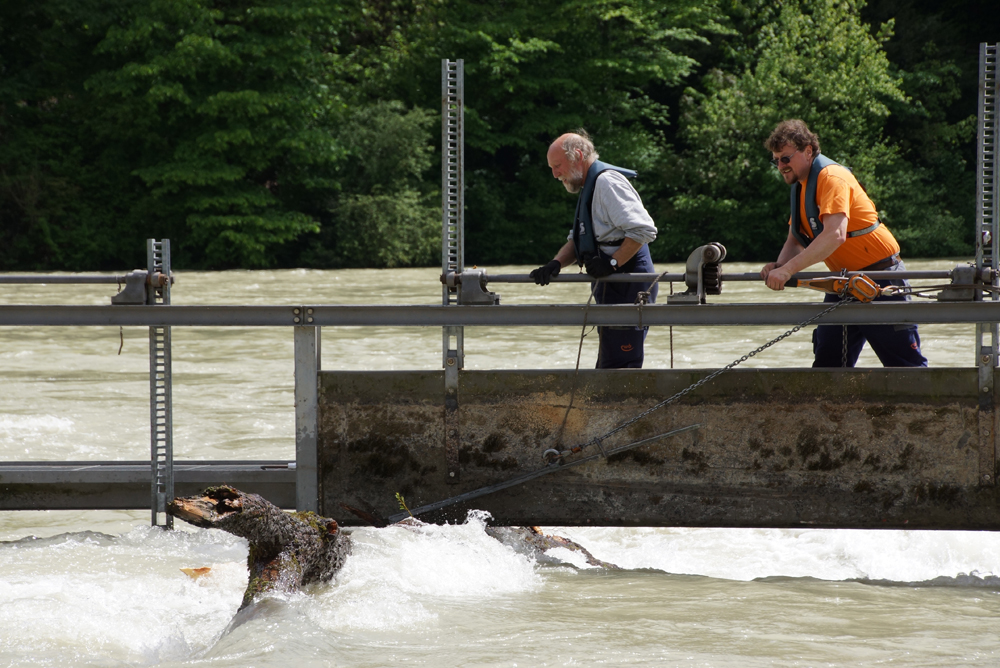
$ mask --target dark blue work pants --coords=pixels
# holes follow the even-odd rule
[[[927,360],[921,353],[917,325],[847,325],[847,341],[846,367],[854,367],[866,340],[870,345],[884,367],[927,367]],[[818,325],[813,333],[814,367],[844,367],[843,333],[845,328],[841,325]],[[883,287],[890,285],[907,285],[906,280],[878,280],[878,284]],[[874,301],[907,301],[909,296],[898,295],[878,298]],[[836,295],[826,294],[824,302],[837,302],[840,298]],[[894,266],[885,270],[904,271],[906,266],[900,262]]]
[[[644,357],[644,341],[649,327],[632,327],[602,326],[597,328],[600,339],[598,358],[596,368],[641,368]],[[649,290],[650,282],[640,283],[595,282],[592,289],[597,304],[633,304],[639,292]],[[619,269],[620,273],[656,273],[647,246],[643,245],[636,254]],[[648,303],[654,303],[658,289],[658,285],[653,287]],[[611,259],[609,254],[601,252],[602,256]]]

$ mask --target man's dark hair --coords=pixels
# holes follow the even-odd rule
[[[764,147],[773,153],[779,152],[787,144],[794,144],[796,148],[801,151],[807,146],[812,146],[814,156],[820,152],[820,145],[818,136],[809,129],[805,122],[799,119],[791,119],[780,122],[765,142]]]

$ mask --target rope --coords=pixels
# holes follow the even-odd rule
[[[545,451],[549,463],[541,469],[529,472],[504,481],[433,503],[389,517],[387,522],[394,523],[407,517],[443,508],[517,485],[550,473],[597,459],[602,456],[606,459],[610,456],[670,436],[700,428],[702,424],[694,424],[624,445],[605,449],[603,441],[663,407],[673,402],[777,343],[854,299],[849,298],[840,301],[724,367],[717,370],[686,388],[606,433],[582,445],[563,451],[552,449]],[[568,462],[559,461],[566,455],[579,452],[590,445],[597,445],[600,452]],[[567,409],[567,418],[573,401],[573,395],[571,391],[570,405]],[[586,333],[586,314],[585,310],[584,329],[581,339]],[[577,369],[578,373],[580,356],[578,352]],[[562,438],[562,426],[558,437]],[[567,423],[564,416],[563,426]],[[574,379],[574,393],[576,383]]]
[[[555,443],[555,448],[561,445],[564,432],[568,419],[571,410],[574,402],[578,381],[583,342],[587,334],[587,329],[589,313],[589,309],[594,297],[594,292],[596,285],[591,290],[590,296],[585,306],[583,324],[580,337],[574,373],[568,405],[561,424],[558,431]]]
[[[661,279],[665,277],[670,272],[667,270],[658,275],[650,285],[648,291],[638,291],[635,303],[639,308],[640,314],[640,327],[642,326],[641,322],[642,312],[642,306],[648,304],[653,289]],[[673,294],[672,289],[672,281],[671,284],[671,294]]]
[[[837,302],[814,316],[795,326],[791,329],[727,365],[713,372],[705,377],[602,435],[591,440],[586,443],[567,450],[557,452],[553,451],[553,458],[560,458],[566,455],[576,453],[591,445],[600,445],[602,441],[623,430],[645,417],[679,399],[719,376],[753,357],[845,304],[856,300],[849,298]]]

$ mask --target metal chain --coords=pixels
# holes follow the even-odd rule
[[[845,304],[856,300],[847,297],[775,338],[727,365],[719,369],[636,416],[601,436],[595,438],[583,445],[579,449],[596,444],[623,430],[654,412],[677,400],[770,347],[788,337]],[[564,451],[561,455],[571,451]]]
[[[848,329],[847,325],[842,325],[842,368],[848,367]]]

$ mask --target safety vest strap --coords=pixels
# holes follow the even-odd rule
[[[633,179],[637,177],[637,171],[619,167],[595,160],[588,170],[583,188],[578,199],[572,233],[577,263],[583,265],[587,257],[597,254],[598,244],[593,230],[592,209],[594,190],[598,176],[605,171],[612,170],[623,174],[626,178]]]
[[[840,165],[819,152],[812,163],[806,186],[805,201],[806,217],[812,234],[811,238],[802,233],[800,211],[801,185],[798,181],[792,185],[790,196],[791,218],[791,226],[792,234],[804,248],[823,231],[824,227],[820,217],[819,206],[816,200],[816,186],[819,173],[829,165]],[[872,232],[880,226],[880,220],[862,229],[849,232],[847,236],[851,238],[861,236]],[[844,168],[852,171],[848,166]]]
[[[868,226],[859,230],[857,230],[848,233],[847,237],[855,237],[864,235],[872,232],[880,226],[880,220],[875,220],[877,221]]]

